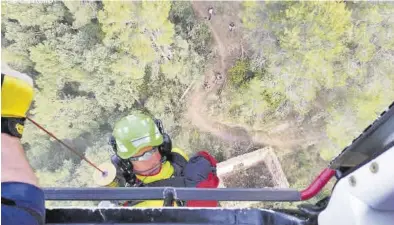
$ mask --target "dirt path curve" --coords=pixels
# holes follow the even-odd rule
[[[317,138],[307,135],[300,139],[299,129],[290,129],[287,127],[282,128],[276,123],[269,133],[263,130],[253,130],[249,127],[236,125],[236,126],[229,125],[213,120],[203,111],[206,107],[206,100],[210,93],[217,93],[227,80],[227,70],[241,54],[242,32],[238,15],[241,9],[241,2],[219,2],[197,1],[192,1],[192,6],[195,13],[201,20],[206,20],[209,28],[210,28],[214,43],[212,47],[216,53],[214,61],[206,70],[204,75],[206,84],[205,88],[201,85],[195,89],[189,98],[189,103],[186,116],[192,123],[202,131],[210,133],[228,142],[241,142],[247,144],[265,146],[276,146],[282,148],[290,148],[293,146],[309,142],[314,142]],[[208,15],[208,10],[211,5],[214,9],[214,14],[211,20],[207,20]],[[236,26],[235,30],[231,32],[227,29],[230,22],[234,22]],[[223,78],[218,82],[215,78],[215,74],[219,72]],[[286,129],[287,133],[282,133]],[[285,126],[290,123],[284,123]]]
[[[187,114],[188,119],[197,127],[204,132],[208,132],[226,141],[235,142],[252,141],[250,136],[245,130],[238,128],[230,127],[224,124],[210,120],[202,111],[205,107],[205,100],[209,94],[219,90],[225,81],[226,79],[226,72],[228,65],[226,65],[226,60],[230,55],[225,46],[230,46],[239,41],[234,36],[228,37],[229,36],[226,30],[229,22],[237,20],[237,15],[228,15],[219,17],[214,14],[211,20],[207,22],[208,27],[210,28],[214,43],[213,47],[216,51],[215,62],[206,70],[205,77],[205,88],[201,86],[195,89],[190,98]],[[192,1],[192,6],[197,16],[201,19],[205,19],[208,15],[208,8],[214,4],[214,2]],[[215,73],[219,73],[223,76],[220,82],[214,81]],[[235,2],[234,3],[226,2],[226,4],[232,4],[236,7],[239,7],[239,3]],[[219,35],[219,30],[221,31]]]

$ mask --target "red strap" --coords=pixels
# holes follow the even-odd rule
[[[197,185],[197,188],[217,188],[219,184],[219,178],[215,175],[213,173],[209,173],[208,177],[209,178],[201,182]],[[187,202],[187,206],[190,207],[216,207],[218,206],[218,202],[216,201],[208,201],[196,200],[192,200]]]
[[[211,172],[211,173],[208,174],[208,178],[197,185],[197,188],[217,188],[219,184],[219,179],[216,175]],[[196,200],[192,200],[187,202],[187,206],[190,207],[218,207],[218,202],[216,201],[210,201]],[[196,154],[203,157],[208,160],[213,167],[216,167],[217,163],[217,160],[206,151],[201,151]]]
[[[217,188],[219,184],[219,179],[216,175],[211,172],[211,173],[208,174],[208,178],[205,180],[199,183],[196,187],[199,188]]]
[[[187,202],[187,207],[218,207],[218,202],[216,201],[209,201],[195,200],[191,200]]]
[[[217,160],[211,155],[206,151],[200,151],[196,154],[202,156],[210,162],[212,166],[216,167],[217,163]]]

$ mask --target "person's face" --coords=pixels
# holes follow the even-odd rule
[[[142,156],[146,153],[151,154],[151,156],[143,160],[134,161],[130,161],[132,162],[134,171],[138,174],[145,175],[151,175],[155,174],[160,170],[161,164],[161,155],[159,152],[157,147],[147,147],[142,149],[132,158],[136,158]]]

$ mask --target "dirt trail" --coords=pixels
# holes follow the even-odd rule
[[[205,75],[205,84],[195,88],[189,99],[189,103],[187,113],[187,117],[193,124],[201,130],[212,134],[228,142],[241,142],[247,144],[267,146],[276,146],[282,148],[290,148],[293,146],[316,140],[316,137],[306,136],[312,138],[299,138],[300,134],[297,129],[292,129],[294,134],[283,134],[283,129],[289,131],[288,123],[285,123],[284,128],[278,127],[278,129],[270,129],[270,133],[260,130],[251,130],[250,127],[237,125],[235,126],[225,124],[220,122],[214,121],[203,111],[206,107],[206,99],[212,93],[218,92],[223,86],[227,79],[227,71],[241,54],[243,50],[242,44],[242,36],[241,23],[237,14],[241,9],[241,2],[220,2],[192,1],[192,6],[195,13],[201,20],[206,20],[211,32],[213,39],[213,48],[216,53],[214,61],[206,70]],[[209,7],[214,7],[214,12],[211,20],[207,20]],[[236,27],[231,33],[228,28],[230,22],[234,22]],[[219,81],[215,78],[217,73],[220,73],[222,77]]]
[[[205,87],[199,87],[195,89],[190,98],[187,115],[190,121],[202,131],[211,133],[226,141],[232,142],[233,141],[250,141],[250,138],[247,132],[237,131],[226,125],[210,120],[202,111],[205,107],[205,103],[204,101],[210,93],[217,91],[222,86],[226,79],[226,59],[229,55],[224,45],[228,45],[232,42],[227,40],[227,43],[223,43],[226,41],[218,32],[217,26],[227,27],[228,23],[220,24],[218,17],[214,14],[211,20],[207,22],[212,34],[215,48],[217,53],[215,61],[210,68],[207,69],[205,75]],[[208,2],[200,2],[192,1],[192,5],[195,13],[201,20],[208,16],[208,8],[214,3]],[[215,73],[219,73],[222,75],[221,82],[217,82],[211,78],[215,78]],[[229,19],[235,20],[235,17]]]
[[[216,51],[215,60],[210,67],[208,67],[205,73],[205,85],[195,89],[190,98],[187,114],[189,120],[202,131],[210,133],[228,142],[237,142],[250,143],[256,145],[275,145],[272,141],[268,141],[270,138],[266,136],[258,135],[258,137],[253,137],[256,135],[250,135],[245,128],[238,126],[231,126],[211,120],[203,111],[206,105],[205,99],[212,93],[217,92],[225,84],[227,77],[227,69],[231,66],[232,62],[231,57],[234,52],[239,52],[240,48],[239,44],[242,38],[241,34],[236,30],[231,32],[227,29],[230,22],[239,21],[238,17],[234,12],[238,12],[241,6],[239,2],[228,2],[224,3],[216,2],[192,1],[192,6],[197,16],[201,19],[207,20],[207,24],[211,31],[214,43],[212,48]],[[214,6],[214,14],[209,22],[207,19],[208,15],[208,8]],[[222,8],[227,14],[218,12],[218,4],[222,4],[221,6],[227,7],[232,10],[226,10]],[[214,79],[217,72],[223,76],[220,82]]]

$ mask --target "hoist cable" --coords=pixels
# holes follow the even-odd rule
[[[92,162],[89,160],[84,156],[68,145],[59,139],[54,135],[39,124],[32,119],[28,117],[26,117],[27,119],[40,129],[56,140],[68,149],[78,156],[83,160],[84,160],[96,169],[100,171],[103,174],[105,174],[105,172],[99,168]]]

